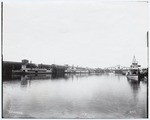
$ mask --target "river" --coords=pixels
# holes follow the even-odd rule
[[[3,79],[3,117],[6,118],[100,118],[98,119],[107,118],[147,118],[147,83],[141,81],[137,83],[127,80],[126,76],[110,73],[112,74],[77,74],[73,75],[71,74],[67,74],[62,76],[42,75],[37,75],[14,76],[8,79]]]

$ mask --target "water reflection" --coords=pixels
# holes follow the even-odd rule
[[[21,84],[22,86],[26,86],[28,83],[28,77],[26,76],[21,76]]]
[[[115,74],[90,74],[84,73],[86,74],[58,74],[60,75],[52,74],[41,74],[35,75],[37,74],[21,75],[14,75],[10,76],[5,79],[4,77],[3,80],[3,81],[7,80],[8,81],[12,80],[16,81],[17,80],[21,80],[21,82],[20,82],[22,86],[26,86],[24,85],[28,86],[26,85],[31,84],[31,80],[63,80],[61,79],[66,80],[72,79],[71,80],[77,79],[76,80],[84,78],[87,78],[93,76],[100,76],[105,75],[106,77],[110,77],[110,75],[112,79],[113,77],[118,78],[116,79],[120,81],[120,80],[122,76],[123,75]],[[137,93],[139,88],[140,88],[140,81],[136,82],[129,79],[127,79],[128,82],[133,91],[133,92]],[[147,82],[143,81],[142,82],[143,84],[147,84]]]
[[[135,99],[135,105],[138,100],[137,96],[138,98],[138,94],[140,90],[140,82],[139,81],[137,82],[133,81],[128,79],[128,82],[130,86],[133,93],[134,101]]]
[[[129,86],[130,86],[133,98],[133,100],[132,104],[130,104],[132,109],[130,110],[128,114],[134,116],[136,116],[137,113],[144,117],[147,117],[148,113],[147,115],[147,105],[144,105],[146,106],[142,108],[144,109],[139,109],[143,106],[142,105],[144,102],[147,103],[147,98],[148,100],[147,93],[147,86],[145,85],[144,87],[143,82],[144,81],[135,81],[127,79]],[[138,104],[142,101],[143,102],[142,104]],[[144,93],[145,98],[143,97],[143,93]],[[142,92],[140,91],[144,91],[144,92]],[[143,114],[141,114],[142,111]],[[139,112],[140,110],[141,112]]]
[[[37,75],[27,75],[21,76],[15,75],[10,78],[6,82],[4,79],[4,103],[9,106],[4,108],[9,112],[4,116],[13,117],[18,117],[17,112],[21,112],[23,118],[25,115],[38,118],[54,118],[134,118],[138,118],[145,117],[147,112],[146,110],[144,111],[146,104],[146,92],[145,94],[146,85],[145,83],[141,84],[140,82],[134,82],[130,80],[127,80],[126,76],[121,75],[109,74],[68,74],[60,75],[42,74]],[[14,114],[8,113],[13,110]],[[11,103],[8,102],[11,101]]]
[[[67,80],[71,78],[72,80],[74,79],[83,78],[87,78],[91,76],[100,76],[103,74],[90,74],[84,73],[86,74],[58,74],[60,75],[52,74],[41,74],[35,75],[37,74],[22,75],[16,75],[8,76],[10,77],[6,79],[4,76],[3,81],[4,81],[8,80],[6,81],[13,80],[21,80],[24,85],[25,83],[25,81],[30,80],[48,80],[46,79],[57,80],[62,79]]]
[[[140,81],[135,81],[128,79],[127,80],[129,84],[135,93],[136,92],[137,92],[140,87]]]
[[[77,80],[80,79],[84,78],[83,79],[94,76],[98,76],[97,77],[105,75],[105,77],[109,77],[110,79],[110,76],[113,80],[114,78],[117,79],[119,82],[122,78],[122,75],[116,74],[90,74],[84,73],[86,74],[61,74],[57,75],[53,74],[42,74],[34,75],[36,74],[22,75],[13,75],[6,78],[3,78],[3,81],[13,81],[11,80],[16,81],[21,80],[21,85],[26,86],[24,85],[31,84],[31,80],[75,80],[73,79]],[[144,83],[142,84],[147,84],[147,82],[143,81],[138,81],[138,82],[128,79],[127,80],[129,85],[133,91],[133,92],[137,93],[139,88],[140,88],[140,82]]]
[[[115,74],[115,75],[117,78],[119,82],[121,78],[119,78],[123,75],[119,74]]]

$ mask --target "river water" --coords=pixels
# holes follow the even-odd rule
[[[143,118],[147,118],[147,83],[143,82],[137,83],[127,80],[126,76],[110,73],[112,74],[102,74],[92,75],[86,74],[66,75],[62,76],[42,75],[14,76],[11,78],[3,79],[3,117],[6,118],[100,118]]]

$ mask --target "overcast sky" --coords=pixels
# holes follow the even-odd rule
[[[94,0],[90,0],[86,1],[82,0],[74,0],[68,1],[70,0],[56,1],[52,0],[48,2],[4,2],[4,36],[3,53],[4,57],[3,60],[12,61],[20,61],[23,59],[28,59],[33,62],[39,64],[39,63],[52,64],[58,64],[62,65],[66,64],[73,65],[77,65],[85,67],[106,67],[118,65],[127,66],[131,64],[134,54],[138,62],[143,66],[147,66],[147,56],[146,37],[146,33],[148,30],[148,6],[147,2],[102,2]]]

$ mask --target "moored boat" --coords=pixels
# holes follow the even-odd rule
[[[138,83],[139,79],[139,73],[140,75],[139,70],[140,65],[138,65],[138,63],[135,58],[135,55],[133,58],[132,65],[131,65],[129,70],[127,74],[127,78],[133,81],[137,81]]]
[[[52,69],[48,68],[49,69],[44,68],[34,67],[27,67],[28,63],[28,60],[22,60],[22,62],[21,69],[19,70],[12,70],[12,74],[43,74],[52,73]]]
[[[27,68],[23,70],[12,70],[12,73],[15,74],[39,74],[52,73],[52,71],[50,70],[45,69],[33,68]]]
[[[131,73],[127,74],[127,78],[131,80],[138,81],[139,77],[138,74],[134,74]]]

